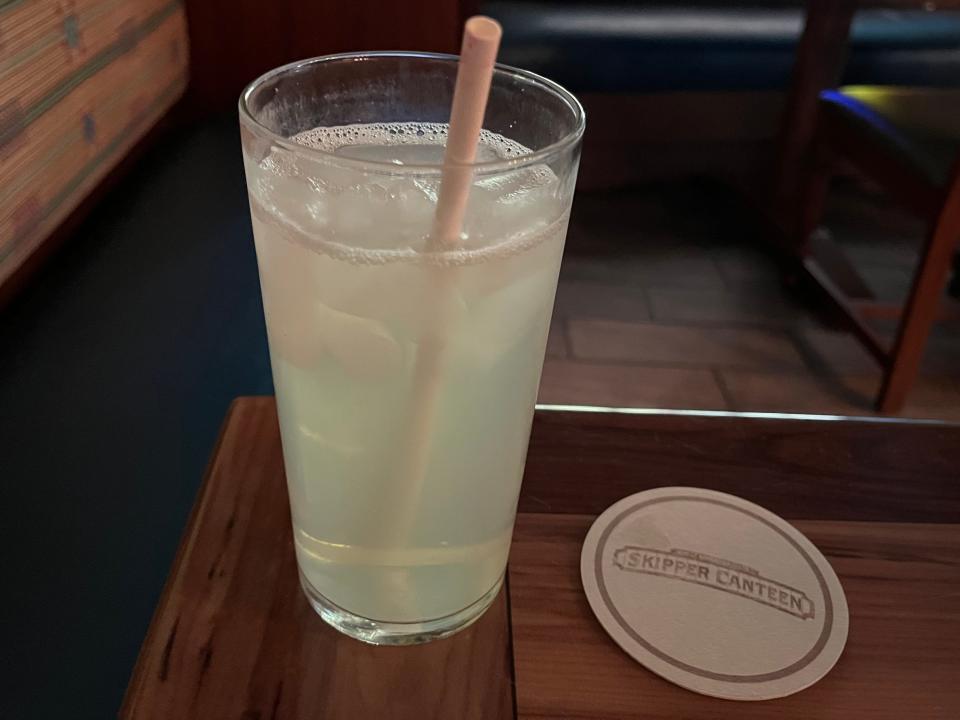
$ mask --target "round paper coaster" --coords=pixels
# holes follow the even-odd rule
[[[831,566],[813,544],[796,529],[772,513],[752,503],[724,493],[691,488],[669,487],[638,493],[615,503],[596,520],[585,539],[581,559],[581,574],[588,601],[604,628],[629,655],[666,680],[702,694],[735,700],[760,700],[782,697],[804,689],[823,677],[838,660],[847,639],[848,611],[843,590]]]

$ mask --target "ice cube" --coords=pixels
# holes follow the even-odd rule
[[[268,324],[271,356],[285,361],[291,365],[304,370],[314,369],[324,356],[324,347],[320,339],[309,321],[309,314],[304,312],[297,315],[281,314],[271,311],[270,305],[265,302],[265,313]]]
[[[482,143],[478,145],[476,153],[475,162],[482,163],[491,162],[502,159],[501,154],[496,149],[485,144]]]
[[[527,274],[522,278],[502,287],[491,293],[477,299],[469,307],[465,327],[468,331],[464,340],[469,353],[480,366],[492,365],[507,351],[536,329],[545,326],[552,302],[556,271],[553,267],[549,266]]]
[[[267,213],[305,233],[316,233],[328,220],[324,193],[302,173],[299,160],[286,150],[275,148],[271,154],[264,158],[258,166],[248,170],[250,193],[254,200],[260,204]]]
[[[468,247],[481,246],[523,233],[528,233],[547,225],[561,214],[562,206],[558,198],[559,183],[551,171],[543,165],[488,177],[479,177],[473,185],[464,225]]]
[[[400,371],[403,365],[403,349],[380,322],[367,318],[349,314],[323,305],[315,305],[312,320],[316,324],[312,331],[320,338],[324,351],[333,357],[346,373],[357,379],[369,381],[382,379]]]
[[[354,159],[393,164],[398,166],[411,165],[439,165],[443,162],[444,146],[440,144],[420,143],[416,144],[396,144],[392,145],[374,144],[362,144],[348,145],[337,149],[336,154]]]
[[[344,189],[328,200],[330,222],[325,226],[329,237],[349,247],[388,250],[421,249],[429,235],[435,208],[435,187],[408,177],[368,177],[365,182]]]
[[[466,297],[470,299],[498,291],[502,288],[518,282],[524,282],[524,277],[548,267],[556,274],[561,259],[565,226],[556,222],[550,227],[516,228],[512,236],[500,240],[498,255],[465,272],[462,287]]]
[[[265,315],[270,335],[271,353],[288,361],[298,367],[308,368],[316,364],[322,354],[322,348],[310,325],[308,301],[314,286],[316,255],[307,248],[289,240],[277,219],[255,211],[252,218]]]
[[[342,191],[331,199],[331,215],[330,232],[333,239],[353,247],[375,247],[376,243],[373,235],[375,215],[379,214],[375,208],[381,189],[373,186],[356,185]]]

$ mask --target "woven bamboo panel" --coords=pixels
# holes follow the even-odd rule
[[[67,215],[182,94],[187,78],[188,46],[184,13],[179,1],[163,0],[0,0],[0,269],[0,284]]]

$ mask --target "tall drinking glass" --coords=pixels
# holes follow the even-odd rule
[[[498,593],[504,573],[574,186],[584,121],[583,110],[570,92],[532,73],[501,66],[495,71],[460,241],[441,248],[430,238],[457,65],[455,56],[405,53],[366,53],[322,57],[277,68],[249,85],[239,101],[243,152],[279,416],[296,551],[303,591],[317,612],[338,630],[371,643],[404,644],[449,635],[478,618]]]

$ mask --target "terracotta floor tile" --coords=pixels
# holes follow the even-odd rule
[[[878,370],[878,365],[860,342],[851,334],[844,331],[827,329],[810,322],[804,322],[793,329],[798,345],[814,372],[833,374],[850,374],[871,373]],[[953,328],[940,325],[934,327],[928,340],[921,366],[921,373],[937,376],[960,378],[960,333]],[[873,328],[891,346],[897,325],[894,321],[872,322]]]
[[[916,384],[908,396],[904,409],[900,414],[905,417],[934,418],[960,422],[960,379],[921,375]]]
[[[718,375],[733,408],[738,411],[798,412],[806,413],[855,415],[875,415],[873,407],[880,384],[880,373],[831,377],[817,376],[807,373],[767,373],[731,370],[721,370]],[[916,418],[929,418],[960,422],[960,379],[921,375],[908,396],[906,404],[898,416]]]
[[[647,287],[689,287],[698,288],[723,286],[723,280],[716,265],[706,252],[687,251],[683,252],[651,254],[641,265],[642,280]]]
[[[637,240],[641,247],[605,254],[580,255],[568,253],[564,259],[560,277],[568,280],[650,287],[663,286],[700,288],[705,287],[723,287],[723,281],[716,265],[705,250],[694,248],[686,248],[645,252],[642,247],[642,239]]]
[[[583,404],[616,407],[640,407],[706,409],[726,409],[726,403],[712,372],[707,370],[646,367],[609,364],[594,364],[564,360],[548,359],[544,366],[540,389],[539,402],[551,404]]]
[[[944,377],[921,372],[907,396],[904,407],[897,415],[904,417],[938,419],[960,423],[960,376]],[[872,377],[858,376],[841,378],[841,382],[868,396],[872,405],[880,384],[879,373]]]
[[[922,233],[911,239],[878,239],[874,237],[857,237],[834,233],[834,237],[854,266],[859,268],[865,266],[883,266],[902,269],[911,273],[919,260],[919,255],[922,245]]]
[[[873,357],[853,335],[843,330],[831,330],[812,323],[803,323],[793,331],[798,345],[810,367],[815,373],[832,374],[855,374],[876,372],[879,367]]]
[[[804,311],[794,303],[776,286],[742,284],[738,287],[729,289],[711,289],[651,288],[648,292],[650,298],[652,318],[657,322],[685,322],[731,324],[786,324],[803,315]]]
[[[778,261],[763,248],[744,238],[737,218],[715,210],[694,215],[685,212],[687,197],[681,190],[671,205],[670,194],[648,189],[579,194],[571,222],[542,387],[542,396],[547,402],[676,407],[721,407],[725,397],[739,409],[863,415],[869,413],[880,381],[880,368],[852,335],[819,325],[805,301],[783,291]],[[897,299],[906,291],[923,235],[923,225],[895,209],[883,198],[835,183],[825,224],[870,285],[885,299]],[[960,332],[940,327],[936,329],[924,357],[922,374],[907,401],[906,416],[960,418]],[[882,335],[892,339],[893,327],[883,327]]]
[[[783,412],[852,415],[871,415],[873,399],[879,380],[879,372],[876,377],[848,378],[842,379],[818,376],[804,372],[765,372],[734,370],[719,370],[719,375],[732,407],[738,411]]]
[[[581,282],[570,280],[562,280],[558,286],[555,307],[555,316],[565,318],[592,318],[636,322],[640,322],[651,319],[645,291],[638,287]]]
[[[627,361],[666,365],[677,365],[703,367],[738,367],[758,369],[802,368],[803,361],[787,333],[775,329],[736,327],[704,327],[575,320],[569,323],[568,330],[574,357],[580,359]]]
[[[824,224],[832,229],[836,228],[837,235],[844,242],[864,242],[874,245],[889,243],[893,244],[913,242],[923,237],[926,227],[924,222],[890,202],[889,196],[883,193],[864,193],[862,189],[848,183],[844,185],[834,181],[828,196]]]
[[[727,249],[714,250],[711,255],[724,281],[728,287],[737,288],[743,284],[764,283],[769,282],[779,285],[779,270],[774,259],[754,249],[740,248],[731,248]]]
[[[857,266],[860,275],[873,292],[877,299],[887,302],[896,302],[901,303],[905,301],[911,288],[912,276],[909,268],[891,267],[880,265]]]

